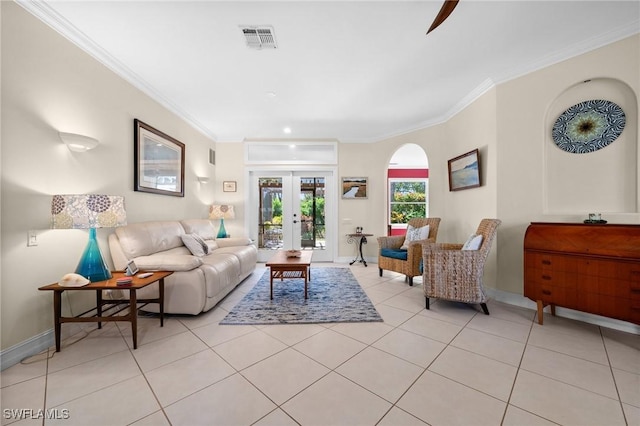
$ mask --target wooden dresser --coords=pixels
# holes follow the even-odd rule
[[[524,240],[524,295],[537,303],[539,324],[543,323],[543,307],[551,305],[551,313],[555,316],[555,305],[559,306],[640,324],[640,225],[561,223],[551,223],[533,222],[527,229]]]

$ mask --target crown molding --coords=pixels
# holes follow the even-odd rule
[[[524,64],[508,69],[504,72],[493,76],[493,80],[498,84],[506,82],[564,61],[592,51],[640,33],[640,18],[627,25],[615,29],[599,36],[589,38],[550,54],[536,61]]]
[[[216,136],[205,126],[158,91],[130,69],[111,55],[43,1],[35,0],[15,0],[16,3],[60,34],[88,54],[151,98],[185,121],[208,138],[217,141]]]
[[[341,143],[375,143],[444,123],[463,110],[492,88],[500,84],[591,51],[631,36],[640,33],[640,19],[629,24],[596,37],[592,37],[548,55],[539,60],[517,66],[486,79],[443,114],[414,124],[396,131],[372,137],[339,139]],[[204,135],[215,141],[226,142],[242,142],[245,138],[240,135],[229,135],[219,138],[208,128],[156,90],[136,74],[90,39],[46,3],[39,0],[14,0],[18,4],[100,62],[147,95],[184,120]]]

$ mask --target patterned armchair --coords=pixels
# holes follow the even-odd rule
[[[381,237],[377,238],[379,246],[378,267],[379,265],[379,275],[383,277],[383,270],[388,270],[404,274],[406,276],[410,286],[413,286],[413,277],[422,275],[421,265],[422,261],[422,244],[430,242],[435,243],[441,218],[414,218],[409,220],[408,225],[419,228],[429,224],[429,234],[427,239],[419,240],[410,242],[406,250],[402,250],[401,247],[405,240],[405,235]]]
[[[423,281],[423,289],[426,301],[426,309],[429,309],[429,298],[431,297],[469,303],[480,304],[485,314],[490,315],[486,304],[487,298],[483,288],[483,274],[485,262],[487,258],[498,227],[502,221],[495,219],[483,219],[480,223],[475,235],[482,235],[482,241],[480,247],[476,250],[468,249],[463,251],[463,244],[442,243],[438,244],[424,244],[423,249],[423,260],[424,264]]]

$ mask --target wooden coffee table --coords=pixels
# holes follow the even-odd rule
[[[163,326],[164,314],[164,278],[174,273],[169,271],[154,271],[152,276],[144,278],[133,277],[132,285],[125,286],[117,286],[116,279],[125,276],[124,272],[112,272],[112,279],[91,283],[82,287],[63,287],[56,283],[38,288],[44,291],[53,291],[54,301],[54,324],[56,352],[60,351],[61,324],[65,322],[97,322],[100,329],[102,322],[119,321],[131,321],[132,331],[133,348],[137,350],[137,317],[138,303],[159,303],[160,325]],[[96,291],[96,307],[75,317],[62,317],[62,311],[61,307],[62,295],[63,291]],[[156,282],[159,282],[159,296],[155,299],[137,299],[137,290]],[[102,300],[102,290],[116,290],[114,289],[129,290],[129,298],[120,300]],[[119,311],[112,315],[103,316],[103,307],[120,304],[128,305],[129,309],[126,315],[116,315]],[[96,314],[92,316],[84,316],[95,310]]]
[[[304,298],[308,299],[308,282],[311,278],[310,273],[310,266],[313,250],[302,250],[300,257],[287,257],[285,250],[279,250],[265,265],[270,268],[270,298],[273,299],[273,280],[278,278],[282,281],[286,278],[304,278]]]

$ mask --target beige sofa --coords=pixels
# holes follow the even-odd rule
[[[176,314],[198,314],[212,308],[255,270],[257,259],[257,249],[248,238],[236,238],[216,239],[215,228],[209,220],[193,220],[142,222],[116,228],[114,233],[109,236],[109,247],[115,270],[124,270],[129,260],[133,260],[140,270],[167,270],[175,272],[165,279],[165,312]],[[194,234],[201,237],[209,254],[203,254],[194,249],[195,255],[183,242],[183,238],[190,244]],[[138,291],[138,298],[150,298],[157,297],[157,283]],[[158,312],[158,305],[150,304],[143,309],[153,312]],[[111,297],[119,297],[115,294]]]

